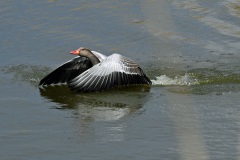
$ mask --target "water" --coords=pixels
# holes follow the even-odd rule
[[[240,66],[239,62],[240,36],[240,3],[236,0],[226,0],[212,1],[208,0],[136,1],[112,1],[108,0],[100,1],[77,1],[45,0],[40,2],[31,0],[19,1],[8,0],[0,2],[0,29],[1,33],[0,64],[0,159],[8,160],[21,159],[142,159],[170,159],[179,160],[197,159],[201,160],[240,159],[240,144],[239,137],[240,121],[239,117],[240,109]],[[109,55],[116,52],[135,60],[139,63],[153,81],[153,85],[149,87],[144,86],[115,89],[98,93],[76,94],[71,92],[64,86],[53,87],[43,90],[38,88],[39,80],[58,66],[73,57],[68,52],[81,46]]]

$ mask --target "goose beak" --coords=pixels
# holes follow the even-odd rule
[[[79,50],[74,50],[69,53],[71,54],[78,55],[79,54]]]

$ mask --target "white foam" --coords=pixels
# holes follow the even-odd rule
[[[40,81],[40,79],[38,78],[29,78],[30,83],[31,82],[34,82],[39,83]]]
[[[173,78],[171,78],[165,75],[158,76],[157,75],[155,80],[151,80],[154,86],[155,85],[187,85],[185,86],[195,85],[199,84],[198,80],[193,77],[192,77],[188,74],[183,75],[185,76],[177,76]]]

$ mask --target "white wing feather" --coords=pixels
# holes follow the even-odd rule
[[[118,54],[114,54],[104,59],[98,64],[87,70],[78,76],[69,83],[70,88],[74,90],[82,92],[97,91],[105,90],[111,88],[115,86],[125,85],[138,84],[151,84],[151,82],[143,72],[139,65],[133,61],[125,57]]]

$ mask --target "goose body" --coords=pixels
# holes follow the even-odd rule
[[[39,86],[44,86],[60,84],[64,84],[69,86],[73,90],[80,92],[93,92],[100,91],[119,86],[143,84],[151,85],[152,83],[150,79],[146,75],[137,63],[130,59],[119,54],[114,53],[108,57],[98,52],[93,51],[82,47],[69,53],[77,55],[74,59],[67,61],[52,72],[46,76],[40,81]]]

